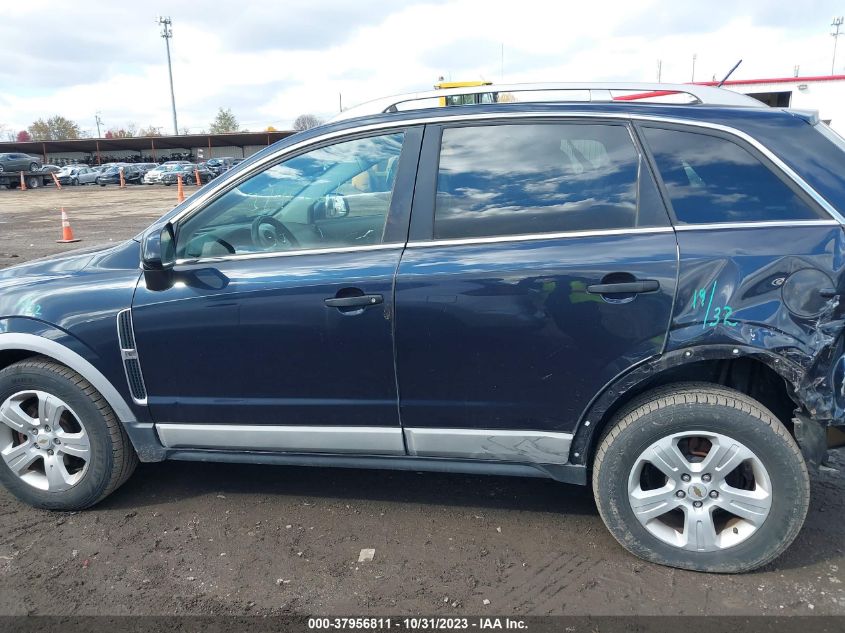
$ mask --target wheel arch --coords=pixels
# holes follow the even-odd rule
[[[0,338],[0,369],[31,356],[45,356],[74,370],[86,379],[106,400],[124,425],[136,423],[137,419],[129,406],[114,386],[95,366],[76,352],[57,342],[38,335],[25,333],[1,333]]]
[[[634,399],[650,389],[675,383],[699,381],[731,387],[756,399],[772,411],[792,433],[792,413],[801,406],[793,387],[804,375],[804,370],[796,364],[774,353],[744,346],[716,345],[676,350],[650,359],[615,377],[592,400],[580,418],[573,434],[569,463],[591,467],[595,450],[604,430],[618,412]]]

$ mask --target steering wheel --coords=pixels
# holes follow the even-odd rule
[[[292,248],[300,247],[297,239],[289,229],[280,221],[269,215],[260,215],[254,219],[251,225],[251,236],[254,244],[261,247],[269,250],[278,246],[281,241],[285,242]],[[273,230],[267,230],[268,225]]]

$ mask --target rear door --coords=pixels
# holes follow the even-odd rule
[[[571,434],[583,409],[608,381],[631,366],[661,352],[671,314],[677,274],[677,242],[655,184],[626,122],[595,120],[466,123],[426,129],[412,217],[410,241],[401,261],[396,282],[396,344],[401,416],[409,452],[415,455],[565,464]]]

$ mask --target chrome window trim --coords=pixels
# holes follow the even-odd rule
[[[389,242],[389,243],[361,246],[334,247],[274,252],[270,251],[266,252],[229,255],[210,258],[189,258],[176,260],[176,265],[184,265],[217,263],[231,261],[298,256],[323,254],[361,252],[400,249],[404,247],[404,242]]]
[[[234,188],[268,167],[304,149],[337,139],[419,125],[498,120],[545,119],[575,119],[588,118],[600,120],[614,119],[624,121],[636,121],[650,123],[666,123],[719,131],[743,140],[759,151],[818,204],[839,224],[845,224],[845,218],[801,177],[763,144],[745,132],[726,125],[680,118],[633,113],[576,111],[548,112],[536,111],[484,113],[459,112],[437,116],[428,116],[376,123],[335,131],[282,148],[260,159],[236,179],[215,185],[215,180],[209,183],[207,191],[200,191],[188,201],[187,206],[170,220],[174,225],[202,209],[206,203],[229,190]],[[194,262],[216,261],[216,259],[199,259]],[[334,249],[312,249],[329,251]]]
[[[407,243],[407,248],[417,248],[464,245],[502,243],[547,240],[583,237],[610,236],[636,234],[672,233],[674,229],[670,226],[665,227],[645,227],[622,229],[609,229],[530,234],[448,239],[424,241],[415,241]]]
[[[817,220],[794,220],[743,222],[710,223],[704,224],[684,224],[675,226],[675,230],[680,231],[715,230],[777,227],[827,226],[837,226],[841,224],[835,220],[829,220],[819,219]]]

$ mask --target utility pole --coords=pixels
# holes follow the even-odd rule
[[[831,71],[831,75],[835,75],[835,67],[836,53],[838,38],[840,35],[840,28],[843,23],[843,16],[839,16],[833,18],[831,25],[832,29],[836,29],[830,32],[834,39],[833,57],[832,62]]]
[[[162,26],[161,37],[165,39],[166,44],[167,58],[171,98],[174,134],[178,135],[178,130],[173,80],[171,59],[169,41],[172,37],[172,22],[170,16],[160,16],[156,18],[156,22]]]
[[[658,58],[657,63],[657,82],[660,83],[662,78],[662,60]]]
[[[102,138],[101,131],[102,120],[100,114],[101,114],[99,111],[95,113],[95,120],[97,128],[97,136],[98,138]]]
[[[697,58],[697,54],[694,53],[692,57],[692,67],[691,82],[695,82],[695,67]]]

